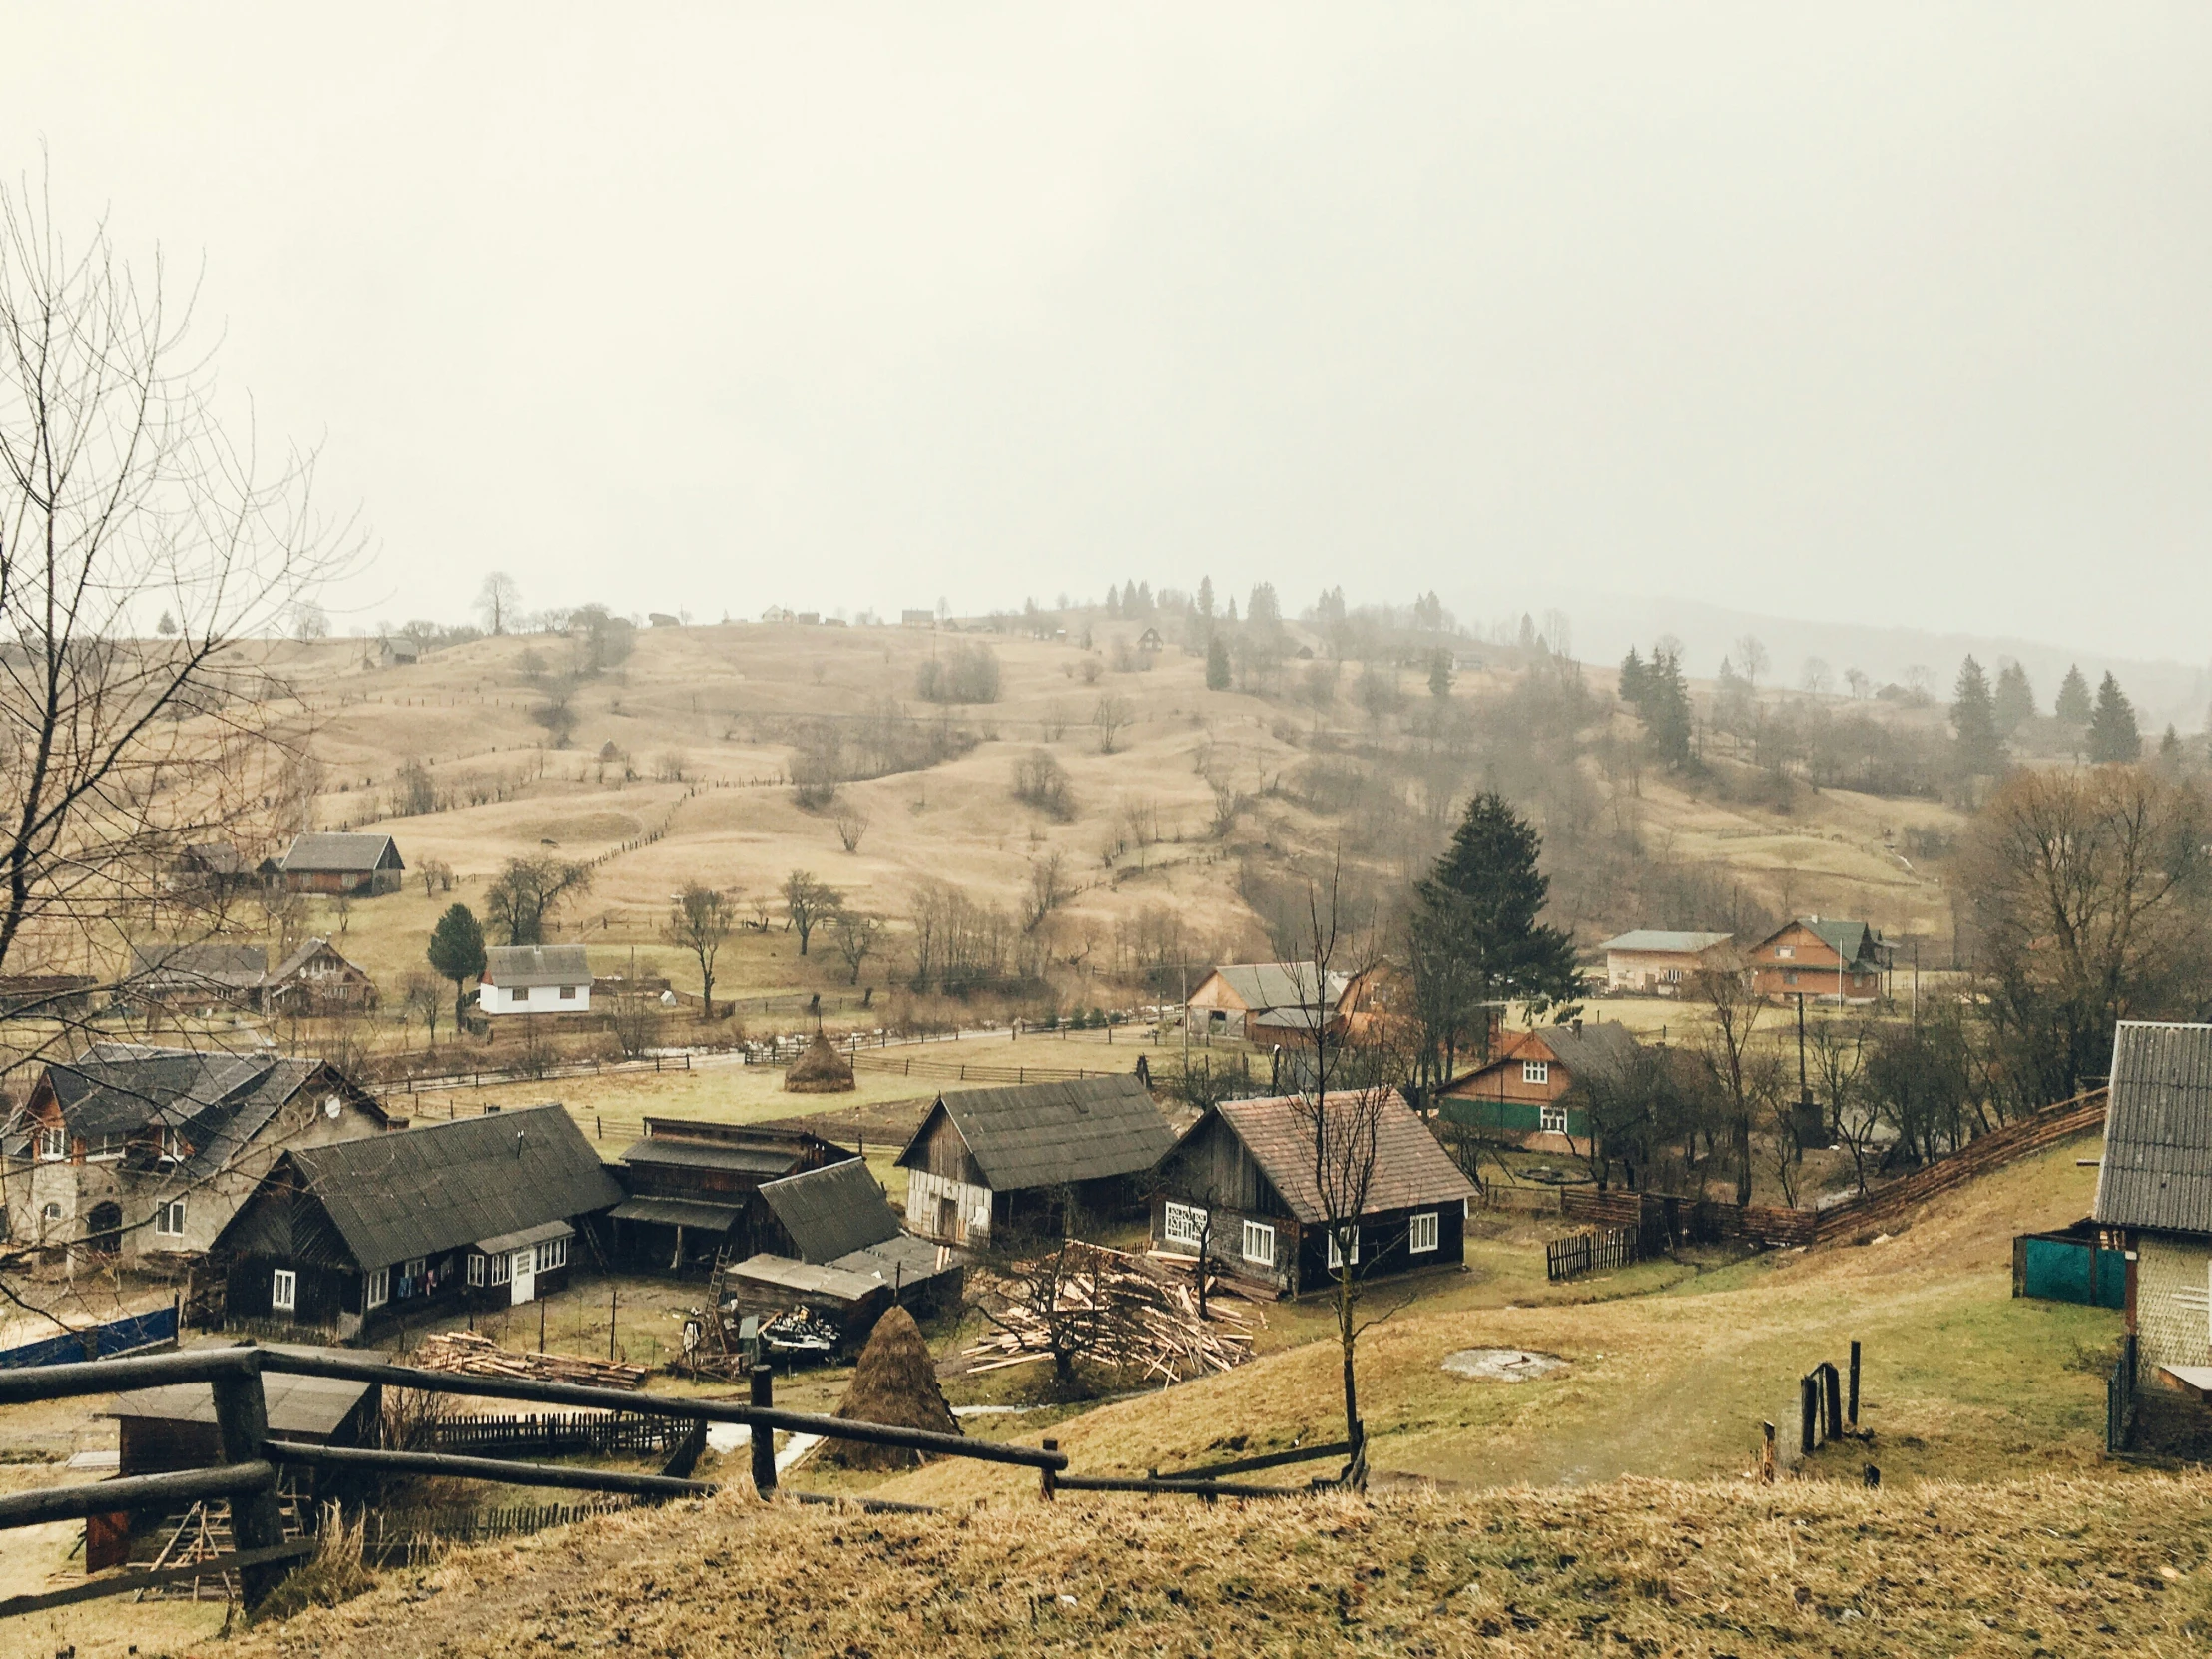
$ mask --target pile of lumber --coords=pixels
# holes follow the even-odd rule
[[[1171,1382],[1228,1370],[1250,1359],[1256,1332],[1266,1326],[1265,1316],[1247,1292],[1219,1276],[1208,1275],[1206,1316],[1201,1318],[1195,1289],[1197,1261],[1137,1256],[1071,1240],[1056,1257],[1062,1268],[1049,1276],[1030,1263],[1015,1276],[990,1279],[983,1286],[982,1306],[996,1330],[963,1353],[976,1373],[1050,1360],[1053,1323],[1037,1310],[1047,1289],[1057,1310],[1076,1314],[1080,1362]]]
[[[423,1339],[414,1354],[414,1363],[424,1369],[482,1376],[564,1382],[632,1390],[642,1389],[648,1377],[648,1368],[550,1353],[535,1353],[505,1350],[485,1336],[466,1330],[431,1334]]]

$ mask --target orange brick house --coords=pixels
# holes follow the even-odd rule
[[[1813,916],[1790,921],[1746,954],[1754,992],[1773,1001],[1788,1001],[1802,996],[1815,1001],[1870,1003],[1880,999],[1891,950],[1869,923],[1858,920]]]

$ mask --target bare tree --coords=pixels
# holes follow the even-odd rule
[[[563,901],[588,891],[592,883],[591,865],[539,855],[510,859],[486,892],[486,915],[492,925],[505,931],[509,945],[539,944]]]
[[[708,1020],[716,1018],[712,992],[718,951],[737,924],[737,906],[730,893],[693,881],[673,897],[666,930],[670,941],[691,954],[698,963],[702,984],[702,999]]]
[[[484,619],[487,631],[495,635],[505,635],[520,605],[520,589],[515,579],[503,570],[487,573],[473,607]]]
[[[1757,637],[1747,633],[1736,640],[1735,646],[1740,672],[1754,690],[1772,663],[1766,647]]]
[[[405,982],[402,1007],[407,1016],[419,1020],[425,1028],[427,1048],[434,1050],[437,1025],[445,1005],[442,983],[433,975],[418,972],[410,974]]]
[[[1102,1253],[1077,1239],[1062,1238],[1053,1244],[1011,1239],[1008,1250],[992,1252],[974,1304],[987,1321],[1013,1336],[1020,1350],[1051,1356],[1056,1387],[1063,1398],[1075,1394],[1078,1384],[1077,1363],[1098,1351],[1114,1348],[1131,1316],[1116,1293]]]
[[[1094,708],[1091,722],[1098,738],[1100,753],[1109,755],[1115,752],[1119,736],[1135,721],[1134,708],[1128,700],[1116,695],[1107,695],[1099,698]]]
[[[856,853],[870,824],[870,818],[864,809],[847,804],[838,809],[832,822],[845,852]]]
[[[426,898],[434,897],[439,891],[450,892],[454,886],[455,872],[450,864],[436,858],[425,858],[416,865],[416,874],[423,884]]]
[[[1028,889],[1025,897],[1023,923],[1025,932],[1035,932],[1047,918],[1068,897],[1061,852],[1049,849],[1044,855],[1030,862]]]
[[[1722,1097],[1729,1120],[1737,1181],[1737,1203],[1749,1205],[1752,1194],[1751,1132],[1760,1094],[1760,1080],[1751,1051],[1752,1039],[1767,1004],[1752,988],[1749,975],[1734,964],[1713,967],[1698,974],[1694,983],[1709,1020],[1700,1041],[1700,1053]]]
[[[837,952],[848,968],[851,984],[857,985],[864,960],[876,951],[885,925],[880,916],[840,906],[833,918],[834,938]]]
[[[841,895],[804,869],[794,869],[786,878],[782,891],[787,913],[787,928],[799,934],[801,956],[808,955],[811,935],[816,926],[838,908]]]

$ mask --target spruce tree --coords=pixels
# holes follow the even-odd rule
[[[1957,774],[1964,778],[1991,776],[2002,770],[2003,756],[1991,692],[1983,671],[1970,653],[1963,661],[1956,681],[1950,713],[1956,740],[1954,758]]]
[[[2094,764],[2131,763],[2141,758],[2142,742],[2134,711],[2112,674],[2107,670],[2100,683],[2095,705],[2088,724],[2086,742],[2088,759]]]
[[[1655,648],[1654,656],[1645,673],[1645,699],[1642,707],[1647,735],[1655,753],[1665,764],[1680,770],[1692,764],[1693,719],[1686,682],[1676,654]]]
[[[452,980],[456,985],[455,1026],[462,1024],[466,979],[480,977],[486,966],[484,935],[477,919],[465,904],[456,902],[446,911],[435,925],[426,953],[431,966],[441,976]]]
[[[1221,635],[1215,634],[1210,638],[1207,649],[1205,680],[1207,688],[1214,691],[1227,691],[1231,683],[1231,661],[1225,641]]]
[[[1618,692],[1622,701],[1639,709],[1643,707],[1648,691],[1647,670],[1636,648],[1632,647],[1620,666]]]
[[[2034,715],[2036,707],[2032,687],[2024,667],[2014,659],[2004,659],[2001,664],[1993,695],[1993,708],[1996,727],[2000,737],[2009,739]]]
[[[2069,667],[2057,694],[2054,712],[2058,719],[2076,726],[2086,725],[2091,718],[2092,710],[2090,695],[2086,682],[2076,664]]]
[[[1204,618],[1210,619],[1214,616],[1215,600],[1213,585],[1209,576],[1203,576],[1197,590],[1196,605],[1198,614]]]
[[[1428,688],[1432,697],[1444,700],[1450,696],[1453,680],[1453,667],[1452,652],[1439,648],[1431,653],[1428,680]]]

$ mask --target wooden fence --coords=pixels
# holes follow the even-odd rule
[[[626,1508],[625,1502],[603,1500],[599,1502],[512,1506],[488,1511],[453,1507],[373,1509],[364,1516],[363,1556],[366,1564],[413,1566],[432,1559],[450,1547],[530,1534]]]
[[[424,1424],[414,1436],[410,1449],[447,1450],[488,1455],[510,1455],[525,1451],[547,1454],[667,1453],[675,1448],[687,1431],[675,1420],[649,1413],[613,1412],[449,1417]]]
[[[1547,1277],[1550,1282],[1564,1281],[1587,1273],[1613,1270],[1633,1264],[1640,1259],[1638,1230],[1632,1227],[1622,1228],[1586,1229],[1549,1241],[1546,1246]]]

